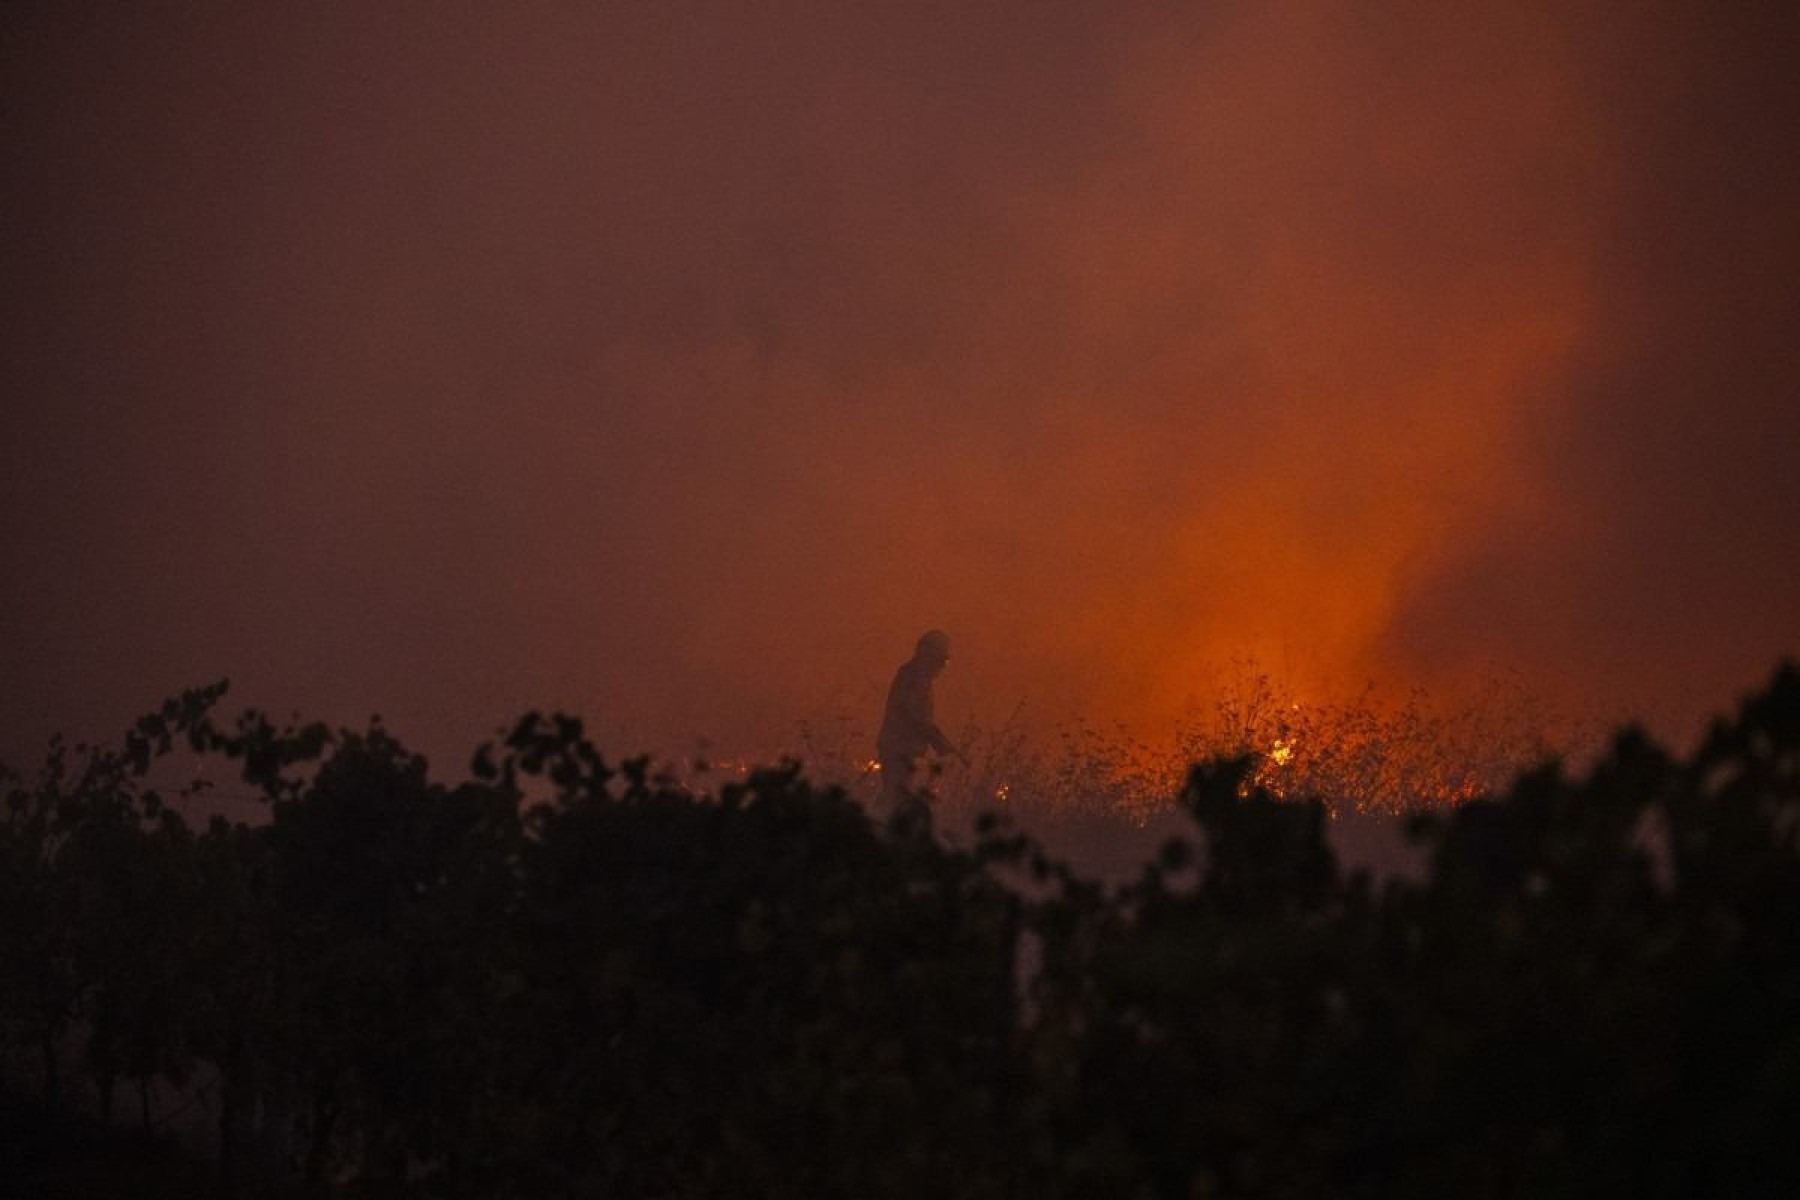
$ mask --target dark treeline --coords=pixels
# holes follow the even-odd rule
[[[1629,731],[1581,778],[1546,766],[1497,797],[1417,819],[1431,865],[1417,880],[1344,875],[1325,844],[1323,808],[1258,793],[1242,760],[1197,767],[1180,799],[1195,822],[1127,887],[1109,889],[1049,860],[1028,838],[993,823],[970,851],[875,827],[852,802],[781,768],[697,797],[637,761],[609,766],[570,719],[530,716],[452,786],[384,732],[275,727],[253,712],[222,729],[212,718],[222,686],[171,700],[112,749],[53,747],[39,772],[10,779],[0,834],[0,1045],[16,1111],[63,1112],[79,1105],[118,1127],[157,1122],[155,1096],[205,1078],[222,1194],[344,1189],[379,1195],[716,1197],[1657,1196],[1795,1194],[1800,1171],[1800,675],[1788,666],[1683,762]],[[149,785],[179,746],[228,759],[267,801],[267,820],[194,829]],[[16,1122],[0,1139],[0,1171],[29,1188],[59,1166]]]

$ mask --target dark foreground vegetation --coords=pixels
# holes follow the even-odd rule
[[[0,832],[0,1032],[8,1093],[0,1172],[18,1196],[60,1187],[89,1194],[192,1194],[195,1178],[226,1195],[1002,1197],[1796,1195],[1800,1169],[1800,672],[1788,666],[1684,762],[1629,732],[1582,778],[1544,767],[1502,795],[1417,819],[1431,866],[1419,879],[1346,878],[1330,855],[1320,805],[1270,799],[1244,759],[1197,767],[1180,799],[1195,823],[1129,886],[1110,890],[1050,861],[1027,838],[995,825],[971,851],[873,827],[856,805],[784,768],[696,797],[636,762],[607,765],[571,719],[530,717],[449,785],[378,727],[354,733],[211,720],[221,688],[172,700],[112,750],[53,748],[41,772],[10,780]],[[179,750],[226,757],[267,800],[267,820],[193,830],[151,785]],[[187,1155],[105,1130],[158,1129],[180,1096],[212,1129]]]

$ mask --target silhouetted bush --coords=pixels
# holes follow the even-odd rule
[[[87,1104],[111,1124],[117,1085],[135,1087],[135,1124],[156,1127],[155,1090],[207,1078],[223,1190],[249,1196],[279,1185],[427,1196],[1477,1196],[1791,1194],[1800,1176],[1800,672],[1787,665],[1684,763],[1630,730],[1581,778],[1548,764],[1496,794],[1415,821],[1431,866],[1417,879],[1345,875],[1325,842],[1327,808],[1265,792],[1252,757],[1197,766],[1180,798],[1193,823],[1127,886],[1108,890],[991,821],[972,850],[877,827],[839,790],[814,788],[789,764],[697,796],[636,760],[607,763],[572,718],[529,715],[457,785],[443,784],[384,730],[277,729],[253,712],[223,731],[209,719],[223,685],[172,700],[111,750],[55,745],[35,778],[11,778],[0,833],[0,1029],[17,1110],[50,1114]],[[148,783],[176,742],[230,760],[267,801],[267,820],[191,830]],[[0,1161],[27,1184],[56,1177],[55,1147],[26,1143],[54,1121],[12,1120]]]

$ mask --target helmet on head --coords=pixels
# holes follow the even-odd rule
[[[933,629],[920,636],[915,649],[915,655],[921,657],[931,657],[948,659],[950,651],[950,638],[943,630]]]

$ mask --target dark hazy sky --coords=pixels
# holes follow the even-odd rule
[[[0,51],[4,159],[0,705],[10,747],[60,726],[104,730],[176,688],[230,674],[236,701],[354,723],[377,710],[409,741],[460,751],[527,704],[583,711],[619,750],[711,739],[772,748],[803,718],[874,717],[887,676],[921,629],[941,624],[957,641],[939,701],[949,716],[1065,711],[1149,721],[1204,697],[1221,664],[1248,655],[1320,693],[1376,680],[1449,694],[1500,671],[1557,704],[1682,721],[1731,701],[1800,645],[1800,21],[1791,5],[1603,4],[659,3],[9,4]]]

